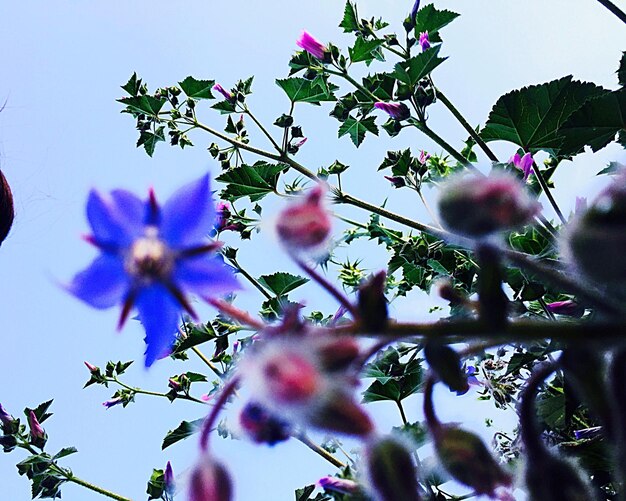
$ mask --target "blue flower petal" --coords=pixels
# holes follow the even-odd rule
[[[146,333],[145,341],[147,345],[145,356],[145,366],[150,367],[156,359],[167,356],[176,338],[177,329],[181,316],[181,307],[177,300],[172,296],[162,284],[156,283],[141,289],[135,303],[139,313],[139,318],[145,329]]]
[[[143,215],[143,203],[132,193],[122,190],[115,190],[110,196],[106,198],[95,190],[91,190],[87,204],[87,217],[97,242],[104,244],[115,245],[119,247],[128,247],[135,238],[143,233],[142,218],[137,219],[137,210]]]
[[[221,293],[229,293],[241,289],[234,273],[234,269],[226,265],[218,258],[209,258],[205,256],[199,256],[194,258],[190,258],[178,261],[172,276],[174,281],[180,289],[202,296],[211,296]]]
[[[163,207],[162,212],[161,235],[171,248],[181,248],[202,243],[213,229],[215,218],[215,209],[210,188],[209,175],[205,176],[181,188],[170,197]]]
[[[129,280],[124,268],[122,259],[115,255],[103,254],[95,259],[88,268],[76,275],[66,289],[77,297],[95,308],[104,309],[108,308],[120,302],[128,289],[129,284]]]

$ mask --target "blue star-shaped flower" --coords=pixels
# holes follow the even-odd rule
[[[232,271],[215,252],[220,244],[207,238],[215,223],[216,213],[210,190],[209,176],[207,175],[178,190],[163,206],[159,206],[152,191],[145,202],[126,190],[116,190],[105,196],[92,189],[87,204],[87,215],[93,234],[85,238],[102,252],[88,268],[76,275],[67,288],[71,293],[95,308],[105,309],[121,302],[122,308],[118,329],[123,326],[133,306],[137,308],[140,320],[146,331],[146,366],[150,366],[156,359],[167,355],[175,339],[177,328],[183,309],[197,319],[186,293],[192,293],[205,298],[217,294],[231,292],[240,287]]]

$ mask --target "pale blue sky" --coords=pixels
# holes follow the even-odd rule
[[[0,402],[13,413],[53,397],[55,415],[47,424],[51,450],[75,444],[80,452],[66,462],[77,475],[137,500],[145,499],[145,485],[151,471],[171,460],[178,475],[196,460],[196,442],[192,438],[161,453],[159,445],[166,431],[185,419],[201,418],[203,408],[186,402],[170,403],[138,396],[136,405],[105,411],[100,405],[111,393],[99,387],[80,390],[88,376],[83,359],[102,366],[107,360],[142,359],[143,345],[140,327],[130,322],[121,334],[114,333],[117,311],[97,312],[65,294],[55,283],[69,278],[92,259],[94,251],[77,237],[87,230],[83,206],[88,189],[124,187],[143,194],[152,185],[163,200],[174,188],[208,170],[220,169],[205,152],[210,140],[202,135],[191,136],[197,147],[182,151],[160,144],[152,160],[135,147],[134,123],[114,100],[122,95],[120,87],[135,70],[152,87],[171,84],[189,75],[215,79],[229,88],[237,79],[255,75],[254,94],[248,104],[268,124],[289,108],[274,79],[287,75],[287,63],[302,29],[343,47],[350,39],[337,28],[345,2],[336,0],[297,3],[289,0],[205,2],[57,0],[47,2],[4,2],[0,10],[0,101],[9,100],[0,118],[0,163],[14,190],[17,214],[13,231],[0,250],[1,329]],[[483,123],[497,97],[511,89],[568,75],[614,88],[618,61],[626,41],[626,28],[594,0],[480,0],[466,1],[440,0],[435,6],[462,12],[462,17],[445,30],[442,53],[452,57],[433,74],[437,83],[473,124]],[[346,138],[336,140],[337,122],[327,117],[328,107],[301,106],[296,116],[309,138],[298,160],[314,169],[338,159],[352,166],[343,179],[350,191],[380,205],[391,194],[390,207],[412,218],[429,219],[415,199],[393,192],[375,171],[387,149],[405,147],[440,151],[414,132],[402,134],[396,141],[369,139],[356,151]],[[295,441],[272,449],[219,440],[214,441],[222,458],[234,467],[238,500],[293,499],[293,490],[334,470]],[[619,148],[607,148],[598,156],[583,155],[572,165],[563,165],[557,177],[558,195],[565,209],[572,207],[575,195],[598,189],[593,175],[618,154]],[[242,250],[241,260],[257,275],[291,267],[269,237],[260,236],[254,249]],[[127,382],[163,392],[169,375],[202,366],[165,360],[146,373],[139,364],[128,373]],[[25,456],[17,452],[0,456],[0,476],[4,500],[21,501],[29,499],[27,480],[17,476],[14,464]],[[412,1],[368,0],[358,2],[362,16],[382,15],[397,27],[411,7]],[[466,136],[442,106],[430,108],[431,126],[457,146]],[[423,300],[414,295],[393,308],[401,317],[425,317]],[[447,410],[450,418],[478,426],[482,420],[458,403]],[[398,424],[396,415],[382,403],[370,406],[383,428]],[[334,306],[312,286],[302,293],[312,307],[329,310]],[[69,484],[63,491],[67,501],[104,499]],[[363,263],[372,269],[384,266],[384,253],[373,251]],[[410,420],[420,419],[418,403],[406,406]],[[512,154],[511,145],[495,146],[502,159]],[[338,212],[364,220],[365,214],[340,208]],[[252,305],[258,299],[252,290],[242,295]],[[220,116],[205,114],[206,120],[219,127]],[[625,0],[615,2],[626,10]]]

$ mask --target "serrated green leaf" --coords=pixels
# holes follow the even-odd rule
[[[548,390],[543,393],[536,403],[538,417],[552,430],[557,430],[562,429],[565,425],[566,401],[566,397],[562,390],[562,389],[550,386]]]
[[[376,96],[381,101],[393,101],[393,93],[396,81],[392,75],[385,73],[379,73],[362,78],[363,87]],[[355,94],[360,102],[371,102],[371,97],[358,90]]]
[[[219,111],[222,115],[236,112],[236,103],[226,100],[222,100],[212,105],[211,108]]]
[[[199,431],[205,419],[199,419],[190,422],[186,421],[182,421],[178,427],[167,432],[162,444],[162,450],[172,445],[177,442],[185,439]]]
[[[23,413],[28,417],[31,410],[33,411],[39,423],[42,423],[50,417],[52,416],[52,413],[47,412],[53,401],[52,399],[38,405],[35,409],[25,408]]]
[[[560,128],[558,132],[563,139],[559,152],[560,155],[571,156],[583,151],[585,146],[589,146],[595,152],[603,148],[616,139],[616,135],[626,128],[626,87],[616,91],[607,93],[600,97],[587,101],[581,108],[574,112]]]
[[[349,0],[348,0],[345,6],[343,19],[339,25],[340,28],[343,28],[343,32],[346,33],[354,32],[359,30],[358,15],[357,16],[356,6]]]
[[[268,194],[275,191],[279,176],[281,171],[287,167],[285,164],[271,164],[260,161],[251,166],[245,164],[227,171],[216,178],[216,180],[228,184],[222,192],[221,196],[226,199],[233,200],[248,196],[252,202],[258,201]]]
[[[512,142],[527,151],[543,150],[551,152],[559,148],[563,140],[558,129],[566,122],[567,118],[588,100],[605,92],[602,88],[590,83],[573,81],[571,75],[558,80],[513,91],[500,97],[492,109],[487,122],[480,134],[485,141],[502,140]]]
[[[375,117],[365,117],[358,119],[350,116],[339,126],[338,137],[341,137],[348,134],[353,142],[358,148],[363,141],[367,132],[373,133],[374,135],[378,135],[378,128],[375,123]]]
[[[165,98],[160,99],[147,95],[142,95],[140,96],[135,96],[118,99],[117,101],[125,105],[129,111],[136,113],[149,115],[154,118],[157,118],[159,112],[166,102]]]
[[[438,57],[441,46],[438,46],[430,48],[406,61],[402,61],[394,66],[394,70],[391,74],[391,76],[404,83],[411,86],[415,85],[423,78],[428,75],[438,66],[447,59]]]
[[[172,353],[180,353],[195,346],[199,345],[216,338],[217,334],[210,323],[202,324],[196,324],[192,325],[186,322],[185,329],[186,337],[179,337],[174,346]]]
[[[362,37],[358,36],[353,47],[348,48],[351,61],[354,63],[363,61],[369,64],[373,59],[384,60],[384,58],[379,48],[384,44],[384,40],[376,39],[366,40]]]
[[[327,82],[321,77],[311,80],[299,77],[293,77],[285,79],[277,79],[276,84],[284,90],[291,102],[305,102],[313,104],[318,104],[324,101],[336,101],[336,97],[332,93],[339,88],[335,85]]]
[[[191,76],[187,76],[183,81],[179,82],[181,88],[188,97],[196,99],[214,99],[212,92],[212,88],[215,83],[215,80],[198,80]]]
[[[67,447],[62,449],[56,454],[52,457],[53,460],[57,460],[70,455],[78,452],[78,450],[74,447]]]
[[[304,277],[299,276],[284,272],[279,272],[272,274],[259,277],[258,281],[277,296],[285,296],[290,292],[303,285],[309,281],[309,279]]]
[[[141,79],[138,79],[135,71],[133,74],[125,85],[121,86],[122,89],[126,91],[129,95],[133,96],[137,96],[138,93],[141,86]]]
[[[421,32],[428,32],[431,43],[441,41],[440,37],[437,36],[439,31],[457,18],[461,14],[446,10],[437,10],[432,3],[422,7],[417,13],[415,20],[415,34],[418,39]]]
[[[396,402],[400,400],[400,391],[398,383],[394,380],[390,378],[386,383],[383,383],[379,380],[374,381],[363,393],[362,403],[369,403],[379,401],[392,401]]]
[[[157,143],[165,141],[164,126],[159,126],[154,133],[150,131],[142,131],[138,140],[136,146],[139,147],[143,145],[146,152],[148,156],[152,157]]]

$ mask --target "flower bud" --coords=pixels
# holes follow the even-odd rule
[[[495,489],[501,485],[510,485],[512,481],[511,475],[505,471],[501,467],[495,460],[483,442],[477,435],[450,425],[443,425],[435,432],[435,446],[439,457],[446,470],[458,481],[474,489],[477,494],[493,495]]]
[[[546,454],[528,460],[525,473],[526,486],[529,496],[529,501],[592,501],[597,499],[587,483],[583,479],[577,468],[568,461],[556,457],[546,451]]]
[[[359,343],[353,337],[349,336],[337,337],[325,336],[317,340],[317,349],[323,369],[330,372],[339,371],[346,369],[360,356],[361,352]]]
[[[423,32],[421,33],[420,33],[418,42],[422,49],[423,52],[431,47],[431,45],[429,40],[429,36],[428,32]]]
[[[540,211],[540,204],[529,196],[524,187],[516,178],[509,174],[503,173],[497,173],[486,178],[473,175],[458,176],[442,185],[442,192],[439,202],[439,212],[444,225],[451,231],[465,236],[479,238],[495,232],[515,229],[529,222]]]
[[[189,496],[189,501],[230,501],[233,497],[233,491],[231,479],[225,467],[208,456],[208,455],[202,456],[190,475]]]
[[[310,54],[321,61],[326,62],[330,54],[328,48],[320,42],[307,32],[303,31],[300,37],[296,42],[296,45],[303,49]]]
[[[404,103],[394,102],[390,103],[380,102],[375,102],[374,107],[383,111],[390,115],[391,118],[398,121],[401,121],[409,118],[411,114],[409,108]]]
[[[328,396],[320,406],[314,411],[309,420],[312,425],[331,431],[363,437],[369,435],[373,430],[373,424],[369,416],[362,407],[349,395],[339,390],[333,394]]]
[[[257,443],[266,443],[270,446],[286,440],[290,437],[289,426],[286,422],[273,416],[260,405],[252,402],[247,404],[241,412],[239,417],[239,421],[242,428],[251,439]]]
[[[0,170],[0,246],[6,238],[12,226],[14,218],[14,206],[12,192],[4,174]]]
[[[403,444],[392,438],[387,437],[377,440],[368,446],[366,452],[367,476],[376,501],[419,501],[420,497],[418,491],[417,474],[409,451]]]
[[[45,432],[41,426],[34,412],[35,411],[30,410],[28,414],[28,422],[30,430],[31,437],[34,439],[40,439],[45,436]]]
[[[384,176],[384,178],[388,181],[396,188],[401,188],[405,186],[406,186],[406,182],[404,178],[400,176]]]
[[[382,271],[371,277],[360,286],[358,293],[358,306],[362,329],[367,332],[381,332],[385,330],[388,322],[388,315],[387,300],[384,294],[384,290],[386,282],[386,273]]]
[[[86,361],[84,363],[85,365],[91,373],[95,373],[99,371],[98,367],[97,367]]]
[[[626,175],[620,175],[614,183],[602,192],[587,211],[583,212],[570,227],[567,233],[565,242],[572,261],[587,277],[603,285],[623,287],[626,276],[626,256],[623,251],[626,247]]]
[[[326,491],[331,491],[347,495],[356,494],[360,491],[359,484],[352,480],[330,476],[327,476],[322,478],[317,482],[320,487]]]
[[[110,409],[109,408],[123,403],[123,399],[120,397],[116,397],[102,403],[102,404],[106,409]]]
[[[582,317],[586,309],[580,305],[572,300],[563,300],[565,301],[560,301],[549,303],[546,306],[547,310],[554,314],[556,314],[578,318]]]
[[[218,83],[213,86],[213,90],[214,90],[220,93],[226,100],[232,102],[233,100],[233,94],[223,88],[219,83]]]
[[[462,368],[462,364],[461,359],[457,352],[449,346],[444,344],[437,340],[429,340],[424,347],[424,355],[431,369],[436,373],[440,380],[450,388],[450,390],[462,394],[467,392],[469,388],[467,377]]]
[[[175,481],[172,467],[170,461],[168,461],[165,468],[163,480],[164,482],[164,490],[169,496],[173,496],[175,489]]]
[[[326,188],[319,184],[308,192],[302,199],[286,208],[280,213],[276,227],[281,244],[291,253],[317,253],[325,247],[331,232],[331,219],[323,204],[323,196]]]
[[[1,403],[0,406],[0,422],[4,425],[8,425],[12,423],[13,423],[14,419],[3,407]]]

